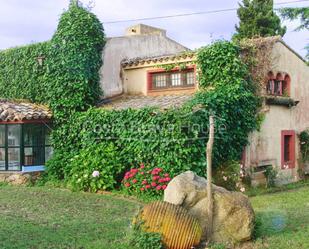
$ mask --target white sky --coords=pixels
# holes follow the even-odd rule
[[[68,6],[69,0],[0,0],[0,49],[23,45],[35,42],[49,40],[56,29],[59,17],[63,11]],[[92,11],[97,15],[102,22],[109,21],[178,14],[231,8],[238,8],[238,0],[167,0],[108,0],[95,0]],[[186,46],[193,49],[208,44],[213,40],[224,38],[229,40],[235,29],[235,25],[239,22],[235,11],[230,12],[191,16],[157,20],[143,21],[143,23],[161,28],[166,29],[169,37]],[[285,42],[303,56],[307,53],[304,49],[305,45],[309,43],[309,31],[295,32],[293,31],[297,24],[296,22],[284,22],[288,29],[287,33],[284,37]],[[104,25],[107,37],[123,35],[125,28],[138,22],[126,22],[128,23],[108,24]],[[290,7],[309,6],[309,1],[304,3],[297,3],[277,6],[280,7]],[[298,1],[296,0],[275,0],[275,4],[291,1]],[[89,4],[90,0],[81,0],[85,5]]]

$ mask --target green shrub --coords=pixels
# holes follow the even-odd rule
[[[239,162],[234,161],[230,161],[221,165],[217,168],[215,169],[214,176],[214,183],[217,185],[225,188],[232,191],[238,190],[240,189],[241,175],[242,171]]]
[[[46,174],[49,180],[61,180],[65,179],[65,176],[68,175],[69,171],[70,159],[76,154],[73,152],[57,152],[53,155],[52,159],[46,162]]]
[[[266,178],[267,184],[268,189],[270,187],[275,187],[275,181],[278,174],[278,171],[272,166],[268,166],[265,171],[264,174]]]
[[[132,246],[139,249],[164,249],[164,247],[162,243],[162,238],[161,234],[157,233],[153,233],[147,232],[142,231],[141,226],[140,224],[133,224],[132,227],[132,232],[129,239]]]
[[[95,144],[81,150],[78,155],[75,155],[70,161],[69,167],[70,169],[68,177],[68,182],[74,189],[95,192],[99,190],[108,190],[113,189],[117,182],[116,180],[119,175],[124,171],[124,167],[119,161],[117,155],[117,151],[113,144],[109,143],[101,143],[99,144]]]

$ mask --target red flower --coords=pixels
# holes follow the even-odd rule
[[[142,182],[143,185],[146,185],[148,183],[146,179],[145,178]]]
[[[146,185],[145,188],[147,189],[151,188],[151,185]]]
[[[165,172],[164,177],[169,177],[169,175],[170,174],[166,173]]]
[[[141,175],[144,175],[145,172],[140,172]]]
[[[141,191],[144,191],[146,189],[144,188],[140,188]]]
[[[167,182],[169,182],[171,179],[172,178],[166,177],[165,180]]]
[[[132,182],[133,184],[137,183],[137,179],[133,179]]]
[[[160,178],[158,182],[161,183],[165,182],[165,180],[166,179],[162,178],[161,179]]]
[[[125,187],[130,187],[131,186],[130,183],[126,182],[128,183],[125,183]]]
[[[161,190],[162,187],[159,185],[155,188],[158,190]]]
[[[162,188],[164,191],[167,187],[167,185],[163,185]]]
[[[129,175],[124,175],[126,176],[123,178],[128,179],[131,177]]]
[[[152,177],[153,181],[155,181],[161,178],[159,177],[161,176],[154,176]]]
[[[157,183],[153,182],[151,184],[152,187],[156,187],[157,185]]]
[[[144,164],[141,164],[140,168],[143,169],[145,168]]]

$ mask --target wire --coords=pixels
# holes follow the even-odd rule
[[[153,17],[149,17],[133,19],[126,19],[122,20],[108,21],[102,23],[104,24],[112,24],[128,22],[142,21],[151,20],[163,19],[172,18],[189,16],[198,15],[203,15],[217,13],[228,12],[237,10],[239,8],[229,8],[227,9],[222,9],[206,11],[196,12],[179,14],[162,16]],[[299,0],[295,1],[291,1],[275,4],[276,6],[281,5],[296,3],[309,2],[309,0]]]

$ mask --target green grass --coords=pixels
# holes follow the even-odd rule
[[[253,197],[250,199],[255,210],[257,218],[256,240],[253,244],[255,248],[282,249],[309,249],[309,187],[307,186],[301,188],[287,191]]]
[[[105,248],[112,249],[131,248],[128,244],[126,236],[129,230],[129,225],[132,218],[137,211],[140,205],[137,201],[121,197],[114,194],[110,195],[103,195],[72,192],[62,189],[43,187],[14,187],[2,185],[0,189],[0,248],[7,249],[15,248],[22,249],[60,248],[88,249]],[[256,213],[258,224],[256,231],[256,240],[243,248],[258,249],[262,248],[273,249],[309,249],[309,185],[297,189],[251,197],[251,201]]]
[[[139,204],[133,201],[110,195],[101,195],[71,192],[59,189],[42,187],[18,187],[0,186],[0,249],[18,249],[29,248],[33,249],[50,248],[70,248],[74,249],[103,248],[115,249],[123,248],[130,249],[125,238],[128,231],[131,219],[139,208]]]

